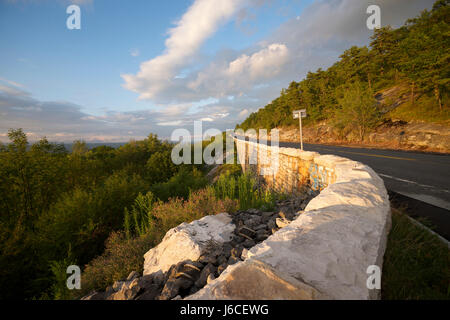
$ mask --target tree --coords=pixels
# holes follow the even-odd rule
[[[335,116],[338,122],[349,128],[357,128],[360,141],[363,141],[368,129],[373,127],[379,120],[380,116],[373,93],[365,84],[357,81],[341,89],[340,90],[338,101],[340,106],[335,112]]]

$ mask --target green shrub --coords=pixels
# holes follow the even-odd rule
[[[195,167],[191,169],[183,167],[180,171],[166,182],[162,183],[154,184],[151,188],[152,192],[158,199],[162,201],[166,201],[172,197],[180,197],[184,199],[188,198],[190,192],[203,188],[207,185],[207,180],[202,172],[196,169]]]
[[[142,271],[143,265],[143,255],[152,247],[156,244],[155,239],[149,234],[130,239],[127,239],[123,233],[119,232],[113,232],[106,241],[106,247],[104,253],[93,260],[86,266],[81,278],[81,291],[73,290],[75,299],[87,294],[93,290],[104,290],[107,286],[112,284],[114,281],[126,278],[131,271]]]
[[[106,248],[104,253],[90,262],[86,267],[82,275],[82,289],[79,295],[86,294],[93,290],[103,290],[115,281],[124,278],[132,271],[142,272],[143,264],[143,254],[160,242],[168,230],[184,222],[188,223],[206,216],[223,212],[232,212],[238,209],[237,201],[228,199],[222,200],[217,198],[211,187],[190,193],[188,200],[174,198],[165,203],[160,201],[153,203],[151,194],[139,195],[129,211],[136,217],[139,232],[146,231],[140,235],[128,238],[124,233],[112,233],[106,243]],[[130,235],[137,234],[131,229],[132,224],[129,222],[128,228]],[[130,212],[128,218],[130,222]]]

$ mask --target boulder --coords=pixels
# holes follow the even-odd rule
[[[141,288],[139,284],[139,280],[140,279],[136,278],[134,280],[129,283],[124,284],[122,285],[120,290],[111,296],[109,299],[114,300],[131,300],[135,298],[141,290]]]
[[[134,280],[134,279],[139,277],[139,273],[135,271],[132,271],[128,276],[126,280],[126,281],[130,281]]]
[[[144,265],[144,275],[148,275],[160,271],[165,272],[173,265],[181,261],[188,260],[197,261],[202,254],[206,253],[208,246],[212,243],[222,244],[231,240],[232,235],[235,227],[230,216],[226,213],[222,213],[216,215],[208,216],[190,223],[183,223],[167,232],[160,244],[147,252],[144,256],[145,260]]]
[[[202,270],[199,277],[195,283],[196,286],[200,288],[206,285],[207,281],[209,275],[214,273],[216,270],[216,268],[210,263],[206,265]]]
[[[135,299],[137,300],[153,300],[160,294],[160,290],[158,285],[154,284],[150,285],[151,286],[146,287],[144,292]]]
[[[185,298],[185,300],[227,300],[231,299],[236,300],[301,300],[324,299],[326,297],[314,288],[274,269],[268,265],[256,260],[249,260],[231,265],[215,280],[210,282],[196,293]]]

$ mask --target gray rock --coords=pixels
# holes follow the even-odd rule
[[[266,228],[266,224],[261,224],[257,226],[253,229],[257,232],[259,230],[265,229]]]
[[[227,262],[228,265],[232,265],[242,260],[240,260],[240,259],[233,256],[230,256]]]
[[[112,296],[113,301],[114,300],[131,300],[135,298],[141,290],[141,288],[139,285],[139,279],[135,278],[132,282],[127,285],[122,285],[121,289]]]
[[[120,291],[122,287],[125,283],[124,281],[115,281],[112,287],[115,292],[116,292]]]
[[[262,221],[263,223],[267,223],[270,219],[274,213],[275,212],[263,212],[261,216],[262,217]]]
[[[158,286],[161,286],[165,280],[165,276],[163,272],[161,270],[157,272],[156,272],[151,275],[153,279],[153,283]]]
[[[144,289],[153,285],[153,276],[149,275],[147,275],[137,279],[139,279],[139,286]]]
[[[137,300],[153,300],[160,294],[160,290],[158,285],[154,284],[150,285],[151,286],[146,287],[144,292],[135,299]]]
[[[195,285],[191,287],[189,291],[189,295],[196,293],[200,288],[199,288]]]
[[[250,240],[248,239],[243,242],[243,246],[246,248],[250,248],[252,247],[256,244],[254,240]]]
[[[236,257],[240,257],[244,248],[241,246],[240,246],[233,248],[231,251],[231,256]]]
[[[213,273],[212,273],[208,275],[207,280],[207,284],[209,284],[216,279],[215,278],[215,277]]]
[[[217,269],[217,274],[219,275],[226,269],[228,265],[225,263],[223,264],[221,264]]]
[[[161,293],[160,298],[162,300],[169,300],[173,298],[178,295],[180,289],[186,289],[190,287],[193,283],[193,281],[189,279],[182,277],[178,277],[180,278],[170,278],[166,283]]]
[[[272,219],[268,221],[267,226],[269,230],[274,228],[276,227],[276,223],[274,219]]]
[[[280,228],[286,227],[286,226],[290,224],[290,220],[289,222],[286,218],[276,218],[276,225]]]
[[[216,271],[216,268],[211,264],[207,264],[203,269],[201,272],[199,277],[195,283],[196,286],[200,288],[201,288],[206,285],[208,277],[208,276]]]
[[[218,257],[217,262],[220,266],[221,265],[227,262],[227,258],[224,256],[222,255]]]
[[[256,239],[258,242],[263,241],[268,238],[268,236],[266,232],[258,234],[257,233]]]
[[[230,257],[232,248],[233,248],[229,243],[225,243],[223,246],[222,250],[222,254],[226,257],[224,258],[228,258]]]
[[[138,272],[134,271],[132,271],[128,276],[126,280],[127,281],[133,281],[134,279],[139,277],[140,276]]]

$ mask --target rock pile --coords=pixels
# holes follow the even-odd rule
[[[249,249],[266,239],[278,230],[286,226],[300,215],[310,200],[319,193],[311,190],[306,193],[278,202],[274,211],[266,212],[255,209],[242,210],[232,214],[232,220],[235,226],[231,240],[222,244],[216,241],[209,241],[207,250],[201,255],[197,261],[185,260],[171,266],[165,274],[161,271],[140,277],[138,273],[134,271],[125,280],[117,281],[104,292],[94,292],[81,299],[88,300],[150,300],[157,299],[161,300],[182,299],[196,292],[215,279],[229,266],[245,259]]]

